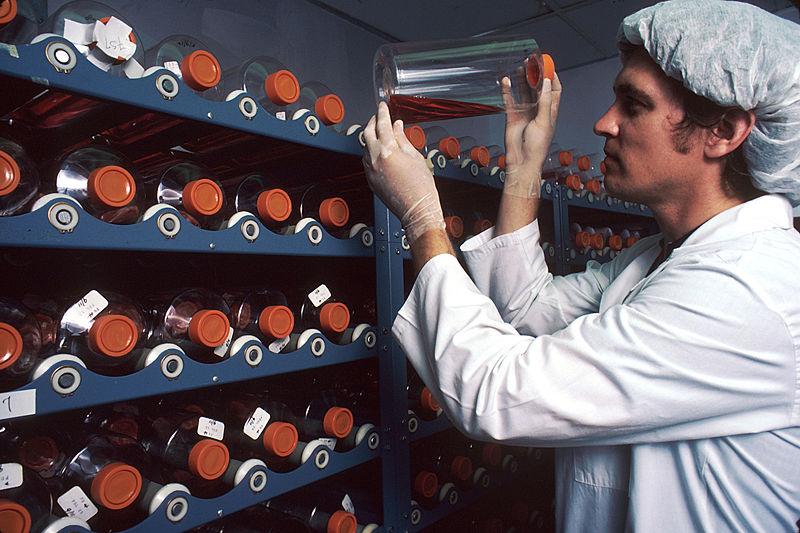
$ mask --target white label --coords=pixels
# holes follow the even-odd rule
[[[336,438],[318,438],[320,439],[316,439],[325,446],[332,450],[334,450],[335,446],[336,446],[337,440]]]
[[[98,513],[98,509],[90,499],[79,486],[75,486],[57,499],[57,503],[68,516],[78,518],[86,522]]]
[[[177,76],[182,78],[182,74],[181,72],[179,63],[175,61],[168,61],[164,63],[164,67],[170,71]]]
[[[275,117],[279,119],[280,120],[286,120],[286,112],[284,111],[280,111],[275,113]]]
[[[258,406],[248,420],[245,422],[243,430],[245,434],[253,440],[257,440],[261,435],[268,423],[271,416],[265,410]]]
[[[82,24],[69,19],[65,19],[63,37],[73,43],[80,45],[87,45],[92,43],[95,24],[93,23]]]
[[[199,417],[198,423],[197,434],[201,436],[221,441],[223,440],[225,426],[223,422],[205,417]]]
[[[277,339],[268,345],[268,349],[270,352],[278,354],[289,344],[291,338],[292,337],[288,336],[281,339]]]
[[[341,503],[342,503],[342,508],[347,512],[353,514],[355,514],[355,509],[352,501],[348,494],[345,494],[345,495]]]
[[[8,463],[4,464],[0,464],[0,491],[10,489],[16,488],[22,485],[23,481],[23,472],[22,465],[15,463]]]
[[[92,290],[66,311],[62,319],[67,329],[73,333],[78,333],[86,330],[94,318],[108,306],[108,302],[97,290]]]
[[[89,50],[86,55],[86,59],[95,66],[105,72],[108,72],[115,62],[107,56],[96,48]]]
[[[112,59],[121,59],[125,61],[131,58],[134,54],[137,48],[136,44],[131,41],[130,36],[132,28],[117,18],[111,17],[106,24],[99,21],[96,22],[93,30],[93,39],[96,44],[96,48]]]
[[[36,389],[28,390],[0,393],[0,420],[4,420],[9,419],[36,414]]]
[[[220,357],[224,357],[228,351],[231,345],[233,338],[234,329],[230,326],[228,336],[223,344],[214,349],[214,354]]]
[[[322,284],[309,294],[308,297],[312,304],[316,307],[320,306],[331,297],[331,293],[326,285]]]

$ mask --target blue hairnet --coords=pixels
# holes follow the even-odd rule
[[[625,18],[619,28],[617,41],[642,46],[667,75],[682,82],[687,89],[722,106],[735,106],[745,110],[755,110],[756,125],[742,146],[754,187],[767,192],[784,194],[795,206],[800,204],[800,25],[780,18],[752,5],[725,0],[672,0],[646,8]]]

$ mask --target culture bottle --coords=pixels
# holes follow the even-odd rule
[[[39,176],[36,167],[25,151],[19,144],[7,139],[0,138],[0,216],[6,216],[21,213],[35,197],[39,189]]]

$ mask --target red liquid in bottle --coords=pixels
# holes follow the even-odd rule
[[[445,99],[434,99],[423,97],[414,96],[392,95],[388,103],[389,109],[393,120],[402,120],[408,123],[423,122],[488,115],[503,112],[502,108],[481,104],[471,103]]]

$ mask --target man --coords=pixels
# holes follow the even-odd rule
[[[606,188],[616,197],[649,205],[661,230],[603,266],[590,261],[585,272],[555,279],[547,273],[536,221],[541,168],[553,135],[561,89],[558,79],[545,81],[535,115],[507,111],[506,143],[507,175],[496,226],[461,246],[475,282],[459,267],[445,233],[436,188],[424,161],[405,138],[401,121],[392,124],[384,103],[367,126],[365,164],[371,186],[401,220],[410,241],[418,278],[392,329],[415,368],[457,427],[471,437],[523,445],[556,447],[557,523],[562,531],[790,531],[800,516],[800,281],[800,236],[792,227],[791,203],[800,204],[800,28],[752,6],[735,2],[683,0],[655,5],[625,19],[620,32],[623,66],[614,84],[616,100],[594,127],[606,140]],[[507,78],[502,83],[508,109],[512,108]]]

